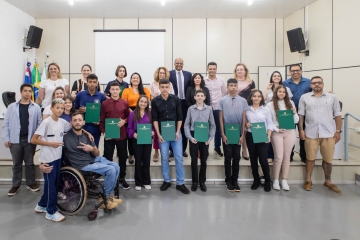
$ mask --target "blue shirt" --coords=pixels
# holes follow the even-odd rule
[[[64,113],[59,117],[65,120],[70,123],[71,121],[71,114],[68,114]]]
[[[302,95],[306,93],[311,92],[312,90],[310,86],[310,79],[302,77],[299,83],[297,84],[293,82],[292,78],[290,78],[284,81],[283,84],[284,86],[289,88],[291,91],[293,95],[292,100],[297,108],[298,108],[299,101]]]
[[[2,137],[4,142],[19,143],[20,137],[20,128],[21,128],[20,124],[19,107],[20,101],[13,103],[9,105],[5,115],[3,127]],[[28,108],[29,115],[28,134],[28,141],[29,143],[36,130],[40,124],[42,120],[42,116],[40,107],[34,102],[30,101],[30,104]]]
[[[128,88],[129,86],[129,84],[123,80],[124,81],[120,82],[116,79],[115,80],[108,82],[108,83],[104,91],[107,96],[110,96],[110,87],[113,82],[115,82],[119,84],[122,89]]]
[[[77,110],[82,106],[86,107],[86,103],[101,103],[106,100],[106,98],[104,94],[100,92],[96,91],[92,97],[87,89],[86,91],[79,92],[76,97],[75,104],[75,109],[77,109]],[[92,123],[86,123],[83,128],[87,131],[91,133],[93,135],[97,135],[101,134],[99,127],[99,125],[96,125]],[[85,111],[84,116],[86,113]]]

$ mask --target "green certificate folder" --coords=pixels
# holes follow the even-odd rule
[[[152,144],[152,131],[151,124],[137,124],[137,144]]]
[[[240,126],[237,124],[225,124],[225,133],[226,137],[228,140],[228,144],[239,144],[240,138]]]
[[[85,120],[86,123],[95,123],[100,122],[100,112],[101,104],[99,103],[86,103],[86,107]]]
[[[105,138],[108,139],[116,139],[120,138],[120,129],[117,125],[120,120],[119,118],[109,118],[105,119]]]
[[[268,137],[266,128],[265,123],[266,122],[257,122],[255,123],[251,123],[251,130],[254,144],[255,143],[261,143],[268,142]]]
[[[122,95],[124,88],[123,86],[120,86],[120,91],[119,96],[121,99]]]
[[[176,138],[175,133],[176,133],[175,126],[175,121],[164,121],[166,122],[161,122],[161,134],[162,138],[166,141],[175,141]]]
[[[194,138],[195,138],[197,142],[207,142],[209,138],[209,123],[207,122],[195,122],[194,125]]]
[[[295,129],[294,117],[293,112],[292,110],[278,110],[277,112],[277,116],[279,125],[279,129]]]

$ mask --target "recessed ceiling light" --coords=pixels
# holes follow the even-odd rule
[[[69,5],[73,5],[74,4],[74,0],[69,0]]]
[[[252,5],[253,1],[252,0],[248,0],[248,3],[247,1],[248,5]]]
[[[164,6],[166,2],[165,0],[161,0],[161,5]]]

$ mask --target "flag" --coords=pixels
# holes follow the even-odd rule
[[[47,78],[47,69],[48,65],[46,62],[45,64],[41,78],[41,80],[46,80]]]
[[[33,69],[32,68],[32,73],[31,77],[33,89],[34,89],[33,94],[33,101],[36,100],[37,96],[38,96],[38,92],[40,88],[41,78],[40,73],[38,69],[38,63],[35,63]]]
[[[24,83],[27,83],[32,84],[31,76],[31,72],[30,68],[31,64],[30,62],[27,62],[27,65],[25,71],[25,76]]]

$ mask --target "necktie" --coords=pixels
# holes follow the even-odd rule
[[[179,86],[178,85],[179,89],[179,93],[178,94],[180,99],[184,99],[183,94],[183,83],[182,78],[180,72],[178,72],[178,76]]]

